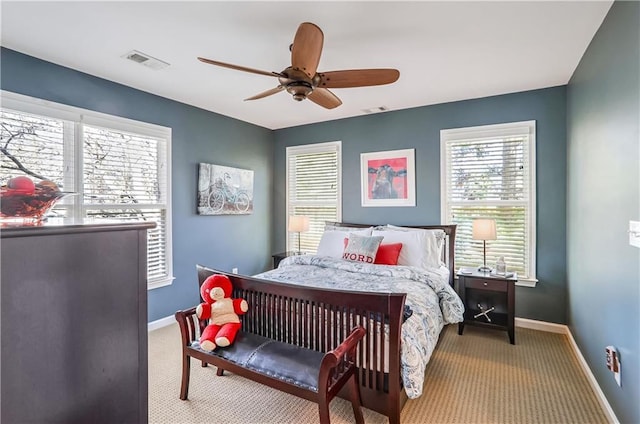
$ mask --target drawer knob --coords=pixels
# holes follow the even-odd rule
[[[489,284],[486,282],[484,282],[484,286],[487,286]]]

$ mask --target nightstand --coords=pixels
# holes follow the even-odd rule
[[[496,276],[486,273],[475,271],[469,275],[458,271],[457,292],[465,306],[464,321],[459,323],[458,334],[462,335],[465,325],[474,325],[507,331],[511,344],[515,344],[514,320],[515,316],[515,284],[517,280],[517,275],[507,278]]]
[[[277,268],[281,260],[282,260],[287,257],[291,256],[295,256],[300,254],[304,254],[305,253],[300,253],[296,251],[288,251],[284,252],[278,253],[272,255],[273,261],[273,268]]]

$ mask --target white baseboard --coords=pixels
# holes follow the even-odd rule
[[[168,326],[174,323],[176,323],[175,316],[171,315],[148,323],[148,331],[152,331],[161,328]]]
[[[610,422],[612,423],[619,424],[619,421],[596,380],[580,350],[571,333],[568,327],[566,334],[573,349],[594,391]]]
[[[561,334],[565,334],[569,331],[566,325],[559,324],[516,317],[514,321],[515,321],[515,326],[525,328]]]
[[[564,334],[568,337],[570,345],[574,352],[590,384],[610,423],[618,424],[619,421],[600,387],[596,379],[581,352],[568,326],[560,324],[539,321],[515,317],[515,326],[525,328],[555,333]]]

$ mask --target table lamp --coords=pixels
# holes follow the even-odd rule
[[[301,246],[300,239],[300,233],[305,232],[309,230],[309,216],[298,216],[294,215],[289,217],[289,221],[288,230],[291,232],[298,232],[298,249],[297,253],[302,254],[300,246]]]
[[[486,240],[496,240],[496,224],[494,219],[474,219],[472,229],[472,238],[475,240],[483,240],[483,256],[484,260],[483,265],[478,268],[478,271],[483,272],[490,272],[491,268],[486,266]]]

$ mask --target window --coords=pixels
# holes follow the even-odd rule
[[[500,256],[504,256],[508,270],[517,272],[519,281],[526,281],[521,285],[535,285],[535,121],[445,130],[441,130],[442,214],[443,222],[457,224],[455,259],[457,267],[476,267],[483,262],[483,243],[472,239],[472,222],[474,218],[495,218],[497,230],[497,240],[487,241],[487,264],[494,264]]]
[[[300,234],[300,250],[315,253],[324,229],[325,221],[341,221],[341,141],[288,147],[286,152],[287,160],[287,229],[290,215],[301,215],[309,217],[309,231]],[[287,250],[298,250],[298,234],[287,232]]]
[[[65,106],[11,93],[3,92],[3,102],[0,111],[0,164],[3,180],[19,175],[27,175],[36,181],[45,179],[55,182],[63,191],[82,193],[65,199],[54,208],[53,215],[61,217],[87,217],[99,220],[154,221],[157,227],[148,231],[147,274],[149,288],[164,286],[172,282],[170,199],[170,151],[171,129]]]

